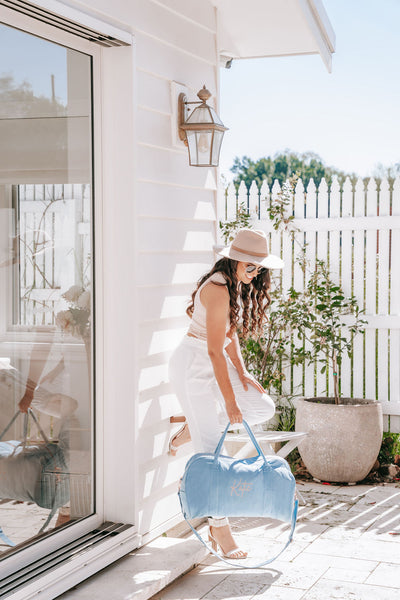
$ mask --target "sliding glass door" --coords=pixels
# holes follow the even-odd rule
[[[92,75],[92,56],[4,24],[0,24],[0,432],[4,432],[0,441],[0,559],[6,558],[19,549],[91,515],[95,510],[93,437],[93,359],[94,351],[93,270]]]

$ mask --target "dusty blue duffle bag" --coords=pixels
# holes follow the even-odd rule
[[[45,529],[58,509],[69,501],[70,490],[69,473],[63,450],[57,443],[49,441],[33,411],[29,408],[26,414],[17,411],[6,427],[0,434],[0,499],[9,499],[32,502],[43,508],[51,510],[40,530],[39,533]],[[24,417],[23,432],[23,439],[3,441],[4,436],[19,416]],[[43,439],[42,443],[36,442],[32,444],[27,439],[29,418],[34,421]],[[9,545],[15,545],[4,534],[0,530],[0,538]]]
[[[257,452],[256,456],[244,459],[239,459],[221,454],[223,445],[230,423],[227,426],[214,453],[197,453],[187,462],[178,493],[183,514],[186,520],[204,517],[265,517],[291,523],[289,539],[278,555],[256,566],[262,566],[276,559],[292,540],[297,514],[298,502],[295,498],[295,479],[286,460],[278,456],[265,456],[247,422],[242,421]],[[197,537],[204,543],[196,531],[192,528]]]

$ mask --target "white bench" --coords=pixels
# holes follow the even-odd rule
[[[286,458],[290,452],[296,448],[301,440],[308,435],[306,432],[265,431],[264,431],[260,432],[253,432],[265,455],[277,455]],[[226,441],[233,443],[240,444],[240,448],[236,451],[234,456],[239,459],[246,458],[254,447],[246,432],[236,433],[232,432],[227,434]],[[286,442],[276,453],[270,444],[274,443],[281,443]]]
[[[277,455],[286,458],[290,452],[296,448],[301,440],[307,435],[307,432],[264,431],[259,432],[253,432],[265,455]],[[226,435],[226,441],[241,444],[234,456],[239,459],[246,458],[254,447],[246,432],[237,433],[231,432]],[[184,423],[186,419],[184,415],[170,416],[170,423]],[[287,442],[279,451],[275,452],[270,443],[282,443]]]

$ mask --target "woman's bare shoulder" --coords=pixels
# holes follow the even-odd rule
[[[229,293],[228,289],[226,285],[221,285],[222,281],[221,282],[217,281],[209,281],[203,288],[200,293],[200,300],[205,307],[208,303],[220,302],[229,303]]]

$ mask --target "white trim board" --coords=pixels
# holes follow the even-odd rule
[[[17,13],[24,15],[62,30],[105,47],[110,47],[124,45],[132,45],[133,39],[131,33],[118,27],[71,6],[69,6],[56,0],[41,0],[34,2],[29,2],[17,0],[2,0],[1,4],[7,8]]]

